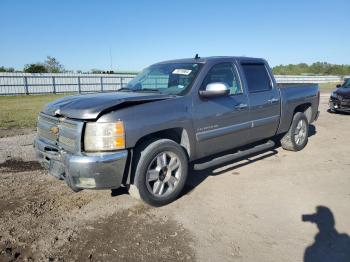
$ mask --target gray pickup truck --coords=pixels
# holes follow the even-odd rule
[[[65,181],[75,192],[84,189],[114,189],[122,186],[127,187],[131,195],[139,198],[153,206],[165,205],[176,199],[181,193],[187,178],[189,167],[199,170],[214,166],[274,147],[277,142],[286,150],[298,151],[304,148],[308,141],[308,125],[318,118],[319,90],[317,85],[297,86],[279,88],[266,61],[262,59],[242,57],[217,57],[185,59],[162,62],[152,65],[144,70],[124,87],[116,92],[70,96],[64,97],[46,105],[38,117],[37,135],[34,143],[39,161],[54,176]]]

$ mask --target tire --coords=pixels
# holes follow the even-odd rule
[[[282,137],[281,141],[281,145],[283,149],[291,151],[299,151],[303,149],[305,147],[308,142],[308,132],[309,126],[308,121],[304,113],[300,112],[296,112],[294,116],[290,127],[287,133]]]
[[[135,149],[135,157],[133,162],[134,170],[134,181],[129,187],[129,194],[134,197],[143,201],[152,206],[162,206],[170,203],[179,197],[182,191],[186,181],[188,172],[188,162],[187,155],[182,147],[174,141],[167,139],[159,139],[141,145]]]

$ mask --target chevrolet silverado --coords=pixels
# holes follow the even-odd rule
[[[159,206],[172,202],[180,195],[189,172],[189,167],[199,170],[219,165],[251,154],[270,149],[278,143],[286,150],[298,151],[304,148],[308,141],[308,125],[318,118],[319,90],[317,85],[299,85],[281,88],[277,85],[269,65],[264,59],[243,57],[216,57],[196,58],[167,61],[152,65],[145,69],[125,86],[116,92],[85,94],[64,97],[46,105],[38,117],[37,134],[34,145],[40,162],[54,176],[65,181],[75,192],[84,189],[114,189],[122,186],[127,187],[131,195],[140,198],[150,205]]]

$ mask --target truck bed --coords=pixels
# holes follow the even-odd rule
[[[296,107],[306,106],[310,106],[311,110],[306,113],[309,123],[312,123],[315,119],[317,115],[319,102],[319,88],[318,84],[305,84],[301,85],[290,85],[284,86],[279,88],[280,92],[281,102],[281,113],[280,124],[277,133],[278,134],[284,133],[288,130],[293,117],[294,113]]]

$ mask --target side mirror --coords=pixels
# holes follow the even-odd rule
[[[342,85],[341,84],[337,84],[336,87],[336,88],[340,88]]]
[[[228,85],[224,83],[220,82],[213,82],[215,83],[211,83],[206,86],[205,90],[201,90],[199,91],[199,95],[202,97],[208,98],[213,97],[224,96],[229,95],[230,91]]]

